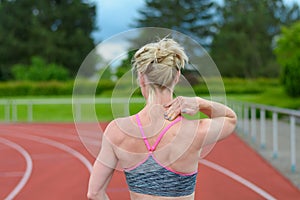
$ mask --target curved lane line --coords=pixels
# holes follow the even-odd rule
[[[203,159],[198,162],[217,171],[227,176],[240,183],[248,188],[252,190],[261,196],[269,200],[275,200],[277,199],[265,191],[249,181],[245,179],[233,172],[217,164],[207,160]],[[72,139],[69,137],[63,137],[56,135],[53,137],[57,137],[67,139]],[[50,135],[49,133],[48,135]]]
[[[90,174],[92,171],[92,165],[82,154],[70,147],[62,143],[49,139],[42,137],[30,135],[23,136],[19,135],[15,135],[11,134],[13,136],[21,138],[27,139],[41,143],[47,144],[48,145],[53,146],[66,152],[69,153],[75,157],[82,162],[89,172]]]
[[[32,160],[28,152],[23,148],[17,144],[6,139],[2,138],[0,138],[0,143],[2,143],[16,150],[25,158],[26,164],[26,169],[22,178],[15,188],[13,189],[5,199],[6,200],[10,200],[14,198],[22,189],[26,184],[31,174],[32,170]]]
[[[55,133],[49,132],[45,132],[45,129],[39,129],[35,128],[35,134],[36,132],[36,131],[41,132],[42,132],[42,135],[40,136],[53,136],[57,138],[67,139],[70,140],[74,141],[78,141],[82,143],[83,143],[82,140],[86,141],[87,143],[95,146],[99,146],[99,142],[95,141],[95,137],[84,136],[76,135],[64,135],[58,134],[56,131]],[[32,132],[32,129],[28,128],[24,128],[22,126],[22,130],[24,130],[26,129],[26,131]],[[66,128],[64,129],[69,129],[70,128]],[[58,131],[62,131],[64,130],[60,130]],[[61,128],[63,129],[65,128]],[[97,137],[96,139],[98,139]]]
[[[56,138],[66,139],[67,140],[76,141],[82,143],[82,139],[84,139],[87,143],[95,146],[99,146],[99,142],[98,142],[91,138],[87,137],[83,137],[81,138],[80,136],[72,135],[62,135],[54,133],[48,133],[44,132],[43,131],[42,136],[52,136]]]
[[[271,200],[275,200],[277,199],[265,191],[249,181],[245,179],[233,172],[217,164],[207,160],[203,159],[198,162],[217,171],[229,177],[247,187],[255,192],[266,199]]]
[[[0,177],[21,177],[25,174],[24,173],[23,171],[13,171],[11,172],[0,172]]]
[[[233,172],[217,164],[207,160],[202,159],[198,162],[217,171],[229,177],[247,187],[261,196],[269,200],[275,200],[277,199],[265,191],[249,181],[245,179]],[[15,137],[19,137],[27,139],[46,144],[50,145],[67,152],[71,154],[80,160],[86,167],[89,170],[90,174],[92,170],[92,166],[90,162],[81,154],[77,151],[68,146],[50,139],[42,138],[44,137],[35,136],[29,135],[31,136],[21,136],[19,135]],[[31,161],[31,159],[28,153],[21,147],[17,145],[19,147],[25,151],[28,155],[30,159]],[[32,167],[32,161],[31,163],[31,169]],[[15,145],[17,144],[10,142]],[[22,179],[24,179],[25,175],[24,176]],[[0,137],[0,141],[1,143],[1,139]],[[24,185],[21,187],[24,187],[25,183]]]

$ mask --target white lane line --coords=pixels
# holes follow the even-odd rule
[[[14,172],[0,172],[0,177],[21,177],[25,174],[24,173],[23,171],[16,171]]]
[[[6,200],[10,200],[12,199],[20,192],[27,182],[31,174],[32,170],[32,160],[28,152],[23,148],[17,144],[6,139],[2,138],[0,138],[0,142],[15,149],[16,150],[20,153],[21,153],[24,158],[25,158],[26,164],[26,169],[23,176],[20,181],[16,186],[8,195],[5,199]]]
[[[73,158],[73,155],[68,154],[70,153],[65,152],[63,153],[58,154],[48,153],[36,153],[31,155],[32,159],[35,160],[46,160],[50,162],[52,162],[56,160],[66,159],[71,158]]]
[[[59,142],[49,139],[44,138],[42,137],[30,135],[15,135],[11,134],[9,135],[13,136],[30,140],[56,147],[57,148],[69,153],[75,157],[82,162],[82,163],[88,170],[90,174],[92,171],[92,165],[82,154],[70,147]]]
[[[88,137],[72,135],[61,135],[63,134],[52,133],[42,132],[41,136],[50,136],[58,138],[70,140],[78,142],[82,142],[83,139],[86,143],[96,146],[99,146],[100,142],[94,139]]]
[[[62,128],[55,131],[55,133],[52,132],[54,131],[50,131],[50,132],[44,129],[39,128],[41,129],[34,128],[36,134],[36,132],[40,132],[40,136],[53,136],[53,137],[65,139],[74,141],[78,141],[82,143],[82,141],[83,139],[85,143],[92,145],[97,146],[101,145],[101,141],[100,143],[99,139],[100,136],[98,132],[97,134],[99,135],[95,135],[95,132],[91,132],[91,134],[88,134],[84,136],[82,135],[71,135],[61,134],[57,132],[66,132],[65,129],[69,130],[68,129],[70,128]],[[22,127],[22,131],[26,129],[26,131],[32,132],[32,129],[28,128]],[[89,135],[91,135],[94,137],[89,137]],[[76,129],[75,131],[77,131]]]
[[[271,200],[275,200],[277,199],[265,191],[249,181],[245,179],[233,172],[219,165],[207,160],[203,159],[198,162],[217,171],[229,177],[247,187],[255,192],[266,199]]]

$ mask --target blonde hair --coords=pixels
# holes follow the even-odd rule
[[[188,58],[183,49],[179,44],[172,39],[165,38],[157,42],[147,44],[138,50],[135,54],[133,58],[133,68],[137,73],[141,73],[147,77],[147,84],[149,84],[149,97],[153,98],[155,88],[162,89],[169,88],[167,89],[172,89],[174,85],[177,73],[184,68],[186,62],[188,62]]]

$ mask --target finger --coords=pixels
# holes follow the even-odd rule
[[[179,112],[175,112],[171,114],[168,119],[169,121],[173,121],[180,113]]]
[[[181,112],[182,113],[190,115],[194,115],[199,112],[198,111],[196,108],[188,108],[186,107],[182,109]]]
[[[173,110],[167,115],[167,119],[169,120],[173,120],[174,119],[179,115],[180,115],[181,111],[180,108],[178,108]]]
[[[194,115],[194,114],[193,110],[188,108],[185,108],[181,110],[181,113],[190,115]]]
[[[175,99],[172,100],[164,105],[164,107],[168,108],[169,107],[173,104],[175,104],[173,103],[177,101],[176,97]]]
[[[163,107],[167,108],[171,106],[172,105],[171,101],[170,103],[164,104]]]
[[[178,102],[174,102],[176,103],[172,104],[172,107],[171,105],[165,113],[169,118],[170,116],[171,115],[176,112],[177,113],[178,112],[179,114],[180,110],[180,104]]]
[[[163,106],[168,107],[169,107],[176,103],[182,103],[183,99],[183,97],[181,96],[179,96],[175,98],[168,103]]]
[[[188,109],[184,108],[182,110],[181,108],[181,113],[185,113],[188,114]]]

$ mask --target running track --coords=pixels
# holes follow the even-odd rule
[[[0,199],[41,200],[79,200],[86,199],[87,187],[89,175],[94,159],[81,143],[77,134],[74,124],[51,124],[0,124]],[[249,200],[268,199],[284,199],[293,200],[300,199],[300,191],[259,156],[234,134],[227,139],[218,143],[210,154],[205,159],[200,161],[199,166],[199,172],[196,189],[196,199],[206,199],[211,200],[228,199],[232,200],[237,199]],[[107,191],[112,200],[129,199],[129,195],[122,172],[116,171],[114,175]],[[97,142],[90,138],[90,142]],[[107,124],[101,124],[103,128]]]

